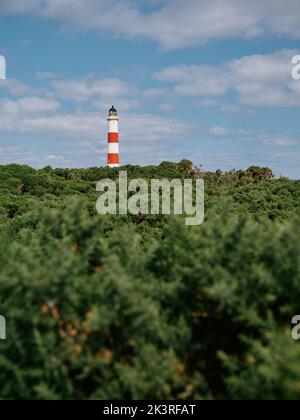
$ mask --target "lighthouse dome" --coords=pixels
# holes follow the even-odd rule
[[[109,116],[117,116],[117,111],[115,107],[113,105],[112,107],[109,111]]]

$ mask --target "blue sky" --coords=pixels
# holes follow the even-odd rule
[[[106,0],[2,0],[0,6],[0,53],[7,59],[7,80],[0,82],[0,164],[15,162],[40,167],[51,165],[55,167],[83,167],[106,165],[107,110],[114,103],[120,114],[120,143],[122,164],[157,164],[164,160],[178,161],[186,157],[207,170],[247,168],[251,165],[271,166],[276,174],[300,179],[300,129],[299,124],[300,82],[291,78],[292,57],[300,52],[300,4],[298,0],[254,0],[250,2],[243,0],[185,0],[117,0],[113,2]]]

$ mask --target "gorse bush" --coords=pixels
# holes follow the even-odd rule
[[[187,228],[181,217],[140,216],[98,216],[95,210],[97,181],[109,175],[118,178],[118,172],[106,169],[54,170],[48,167],[40,171],[14,165],[0,167],[0,212],[1,230],[0,253],[0,313],[7,318],[7,340],[0,342],[0,398],[6,399],[300,399],[300,347],[291,337],[291,318],[300,311],[300,271],[299,182],[283,179],[275,180],[269,170],[258,168],[228,173],[203,173],[184,160],[181,164],[164,163],[158,167],[126,167],[129,177],[150,178],[204,177],[206,181],[206,220],[202,226]]]

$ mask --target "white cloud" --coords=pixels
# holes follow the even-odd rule
[[[60,76],[54,73],[50,72],[37,72],[36,75],[38,79],[43,80],[52,80],[57,78],[60,77]]]
[[[186,133],[187,129],[187,125],[182,121],[170,118],[148,114],[129,114],[124,116],[123,126],[122,130],[126,138],[129,139],[137,140],[141,147],[143,142],[154,141],[171,141],[177,138],[182,138]]]
[[[18,115],[27,114],[35,114],[55,111],[59,108],[59,104],[57,101],[35,97],[25,97],[15,101],[8,99],[4,99],[0,100],[1,115],[7,115],[14,114],[12,115],[20,114]]]
[[[24,150],[14,146],[11,146],[7,147],[0,147],[0,154],[1,156],[5,156],[8,158],[16,159],[17,158],[24,156],[25,152]]]
[[[0,13],[30,13],[46,19],[52,19],[60,21],[64,27],[74,30],[81,29],[88,29],[120,36],[135,37],[145,37],[159,43],[165,48],[169,49],[202,44],[210,40],[229,38],[254,38],[271,34],[288,37],[294,39],[300,39],[300,29],[299,25],[300,5],[298,0],[233,0],[184,0],[162,0],[158,2],[155,10],[146,14],[142,12],[142,2],[134,0],[125,0],[113,2],[108,0],[25,0],[1,0]]]
[[[128,83],[116,78],[108,78],[97,80],[90,78],[91,79],[67,80],[57,80],[51,81],[50,85],[61,99],[65,99],[79,101],[87,101],[87,100],[104,98],[108,100],[125,96],[132,96],[136,90]]]
[[[175,83],[175,91],[179,94],[191,96],[206,95],[216,96],[225,94],[230,82],[228,70],[204,65],[200,66],[195,65],[191,66],[183,65],[185,66],[175,66],[166,68],[161,71],[154,74],[154,76],[158,81],[165,82]]]
[[[209,134],[210,134],[216,137],[235,137],[233,138],[240,137],[253,137],[251,136],[257,137],[259,133],[259,132],[242,128],[230,128],[215,126],[217,127],[212,127],[208,129]]]
[[[15,79],[10,78],[5,80],[0,80],[0,89],[4,89],[8,91],[11,95],[16,96],[24,95],[25,94],[30,90],[29,86]]]
[[[139,106],[140,102],[138,98],[138,92],[136,87],[125,81],[114,78],[95,79],[94,77],[87,77],[87,78],[72,80],[73,79],[51,80],[50,85],[53,95],[59,99],[79,102],[88,102],[97,108],[105,111],[106,112],[111,105],[115,104],[123,112],[127,112]]]
[[[291,57],[295,54],[295,50],[282,50],[266,55],[258,55],[248,56],[233,60],[218,67],[210,67],[203,65],[181,66],[169,67],[162,70],[154,75],[157,80],[167,83],[173,83],[175,92],[180,95],[191,96],[211,96],[215,97],[222,96],[229,92],[234,92],[237,96],[240,103],[251,106],[300,106],[300,84],[291,78]]]
[[[162,112],[170,112],[177,108],[176,107],[174,104],[170,103],[164,103],[160,105],[159,108]]]
[[[264,140],[263,143],[269,146],[285,147],[289,147],[298,145],[300,144],[299,140],[296,139],[283,137],[284,138],[269,138]]]
[[[147,99],[152,100],[156,100],[169,93],[169,91],[168,89],[160,88],[151,88],[153,89],[148,89],[143,92],[144,97]]]
[[[209,129],[209,133],[217,137],[226,137],[231,135],[232,131],[229,129],[222,127],[213,127]]]
[[[31,12],[38,9],[39,8],[41,3],[40,0],[25,0],[27,1],[21,0],[2,0],[0,6],[0,13],[5,14],[19,14]]]
[[[196,105],[200,107],[201,108],[208,108],[217,107],[219,105],[218,101],[213,98],[207,98],[197,101]]]
[[[51,162],[54,161],[56,163],[64,164],[72,162],[64,157],[65,156],[59,155],[49,155],[45,157],[45,159]]]

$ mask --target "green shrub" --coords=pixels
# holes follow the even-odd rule
[[[255,168],[256,179],[245,183],[237,172],[206,174],[206,220],[202,226],[187,229],[181,217],[164,217],[98,216],[95,211],[96,193],[90,186],[99,176],[104,176],[107,169],[61,170],[46,169],[34,172],[29,167],[8,166],[0,168],[2,186],[8,185],[5,176],[23,180],[24,173],[38,178],[33,188],[20,196],[9,183],[10,193],[0,192],[0,219],[1,227],[0,250],[0,313],[7,318],[7,340],[0,342],[0,398],[6,399],[300,399],[300,346],[291,338],[290,325],[292,316],[299,313],[300,281],[299,183],[285,179],[273,180],[268,172]],[[180,168],[184,176],[200,174],[186,160],[178,165],[165,163],[157,168],[157,179]],[[131,167],[132,173],[141,177],[154,173],[154,167],[141,168]]]

